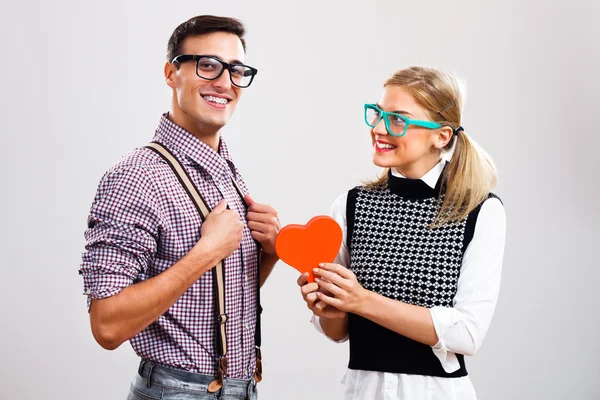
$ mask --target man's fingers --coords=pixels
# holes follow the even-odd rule
[[[249,212],[251,212],[263,214],[271,214],[275,216],[279,215],[278,214],[276,210],[272,207],[264,204],[256,203],[258,202],[253,202],[253,204],[249,206]]]
[[[248,221],[259,222],[266,223],[270,217],[266,214],[258,213],[253,211],[249,211],[246,216]]]
[[[270,237],[262,233],[254,231],[251,231],[251,237],[257,241],[262,245],[264,245],[269,239],[270,241]]]
[[[212,211],[212,212],[216,213],[220,213],[226,210],[227,206],[227,201],[224,199],[222,199]]]
[[[257,222],[253,221],[249,221],[248,223],[248,227],[251,231],[265,234],[272,233],[277,233],[277,229],[275,226],[264,223]]]
[[[279,225],[279,221],[276,215],[272,213],[262,213],[251,211],[249,211],[246,216],[248,221],[266,224],[267,225]]]
[[[248,207],[252,207],[255,203],[254,199],[248,194],[244,196],[244,199]]]

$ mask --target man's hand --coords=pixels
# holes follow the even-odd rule
[[[197,247],[204,245],[214,250],[219,255],[219,259],[225,259],[235,251],[240,245],[243,235],[243,224],[238,213],[232,210],[227,209],[227,204],[226,200],[222,200],[210,213],[202,225],[201,232],[201,239],[192,251]]]
[[[120,346],[123,342],[132,338],[163,315],[200,276],[209,271],[222,259],[227,257],[239,247],[243,233],[243,222],[235,211],[227,210],[227,203],[223,200],[210,213],[202,225],[201,237],[197,244],[183,257],[173,265],[154,277],[129,286],[116,295],[99,300],[92,300],[90,315],[93,335],[101,346],[107,349],[114,349]]]
[[[247,215],[248,224],[252,237],[260,243],[265,254],[276,255],[275,248],[275,239],[281,227],[277,212],[275,209],[269,206],[255,202],[249,195],[245,195],[245,200],[249,207]]]

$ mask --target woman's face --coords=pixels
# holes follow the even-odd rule
[[[387,131],[383,118],[371,131],[373,150],[373,161],[376,166],[396,168],[406,177],[415,179],[421,177],[439,161],[442,147],[450,140],[451,134],[445,142],[439,138],[447,136],[441,133],[449,128],[431,129],[409,125],[405,135],[401,137],[390,135]],[[382,96],[377,105],[384,111],[398,113],[411,119],[422,120],[430,120],[426,112],[405,89],[399,86],[388,85],[384,88]]]

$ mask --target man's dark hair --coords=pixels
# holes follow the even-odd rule
[[[172,34],[168,42],[167,57],[170,63],[176,56],[181,54],[181,47],[185,39],[191,36],[195,36],[217,32],[225,32],[237,35],[242,44],[244,51],[246,51],[246,44],[243,37],[245,33],[245,28],[242,22],[233,18],[208,15],[200,15],[192,18],[184,22],[177,27]]]

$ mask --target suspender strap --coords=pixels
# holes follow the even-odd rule
[[[261,335],[261,320],[262,308],[260,298],[260,268],[262,259],[261,258],[262,251],[260,249],[260,245],[257,241],[258,250],[257,257],[258,268],[257,269],[257,292],[256,296],[257,300],[256,320],[255,335],[256,363],[256,370],[254,374],[254,378],[256,382],[260,382],[262,379],[262,354],[260,349],[262,340]],[[243,191],[232,175],[230,174],[232,182],[243,202],[247,209],[248,207],[244,199],[245,197]]]
[[[219,357],[218,364],[217,379],[209,385],[209,391],[214,392],[218,391],[223,385],[223,380],[227,375],[227,356],[228,350],[227,343],[226,328],[227,316],[225,308],[225,281],[224,276],[223,259],[213,269],[213,276],[215,295],[217,322],[217,352]],[[197,187],[193,183],[190,177],[177,158],[163,145],[157,142],[151,142],[147,147],[158,154],[162,159],[166,161],[191,199],[199,214],[204,223],[211,209],[201,195]],[[260,324],[260,320],[262,309],[260,305],[260,256],[261,252],[259,246],[258,259],[257,310],[257,321],[256,325],[255,338],[257,358],[257,366],[254,379],[258,382],[262,379],[262,364],[260,348],[261,339]],[[243,202],[247,206],[244,199],[244,194],[241,188],[230,173],[232,182]]]

